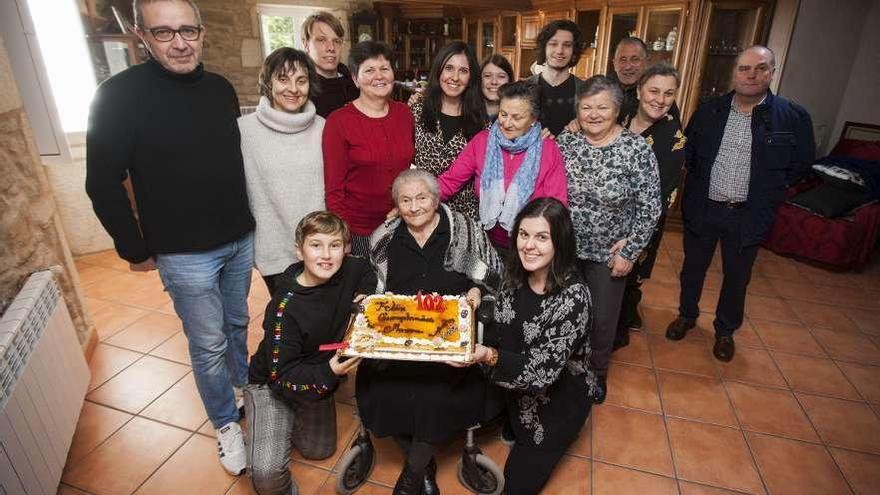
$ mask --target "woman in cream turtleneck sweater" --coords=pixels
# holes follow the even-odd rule
[[[294,242],[296,225],[303,216],[312,211],[324,209],[323,158],[321,140],[325,120],[317,115],[311,96],[315,89],[316,72],[312,62],[304,52],[284,47],[273,51],[265,60],[260,75],[260,102],[255,112],[238,118],[250,208],[256,221],[255,240],[255,263],[270,291],[274,292],[275,278],[297,259]]]

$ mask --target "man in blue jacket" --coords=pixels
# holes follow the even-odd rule
[[[681,287],[679,317],[669,325],[666,334],[667,339],[680,340],[694,327],[699,314],[698,305],[705,277],[717,244],[721,243],[723,280],[716,311],[714,356],[721,361],[731,361],[735,351],[733,333],[742,324],[746,291],[759,246],[773,225],[776,209],[783,199],[787,187],[805,174],[813,162],[815,147],[810,116],[803,108],[770,92],[769,88],[775,69],[775,56],[771,50],[762,46],[753,46],[743,51],[737,58],[732,76],[734,89],[732,93],[705,102],[698,108],[687,127],[686,166],[687,172],[682,207],[685,229],[683,236],[685,256],[680,277]]]

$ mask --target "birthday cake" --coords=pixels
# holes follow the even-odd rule
[[[414,296],[395,295],[391,294],[369,296],[360,303],[351,320],[346,338],[347,345],[344,355],[374,358],[425,361],[469,361],[473,349],[474,325],[473,311],[464,297],[420,293]]]

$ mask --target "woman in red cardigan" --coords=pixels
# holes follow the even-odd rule
[[[395,79],[391,63],[392,53],[385,43],[366,41],[352,47],[349,66],[360,92],[359,97],[329,115],[323,132],[324,170],[326,207],[346,220],[352,232],[352,254],[367,256],[369,252],[369,236],[382,222],[392,207],[390,189],[394,178],[403,170],[409,168],[414,156],[414,120],[406,104],[390,100]]]

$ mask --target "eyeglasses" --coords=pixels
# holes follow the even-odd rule
[[[141,28],[144,30],[150,32],[157,41],[164,42],[169,42],[173,40],[176,34],[179,34],[182,39],[186,41],[197,41],[203,29],[201,26],[188,26],[184,25],[177,29],[173,29],[164,27],[154,28]]]

